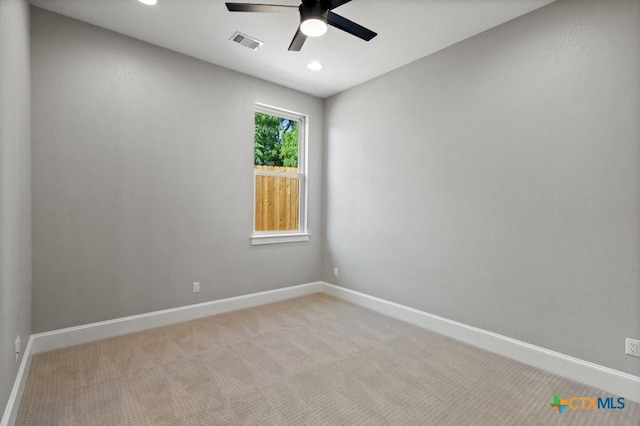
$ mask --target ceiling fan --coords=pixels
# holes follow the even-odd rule
[[[307,37],[317,37],[323,35],[327,30],[327,25],[333,26],[368,42],[378,34],[358,24],[335,13],[332,10],[352,0],[302,0],[300,6],[244,3],[226,3],[227,9],[232,12],[290,12],[296,9],[300,12],[300,24],[296,33],[288,49],[290,51],[300,51]]]

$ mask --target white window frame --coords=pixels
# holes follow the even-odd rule
[[[258,112],[284,118],[298,122],[298,173],[290,173],[272,172],[253,169],[253,219],[252,226],[251,245],[258,245],[284,243],[309,241],[310,237],[307,227],[307,196],[308,190],[307,167],[308,121],[308,116],[300,113],[256,102],[253,117]],[[256,217],[256,176],[259,175],[288,177],[297,177],[299,181],[298,229],[287,231],[280,230],[266,231],[255,231]]]

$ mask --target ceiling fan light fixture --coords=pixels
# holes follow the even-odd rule
[[[147,5],[155,5],[157,2],[157,0],[138,0],[139,2],[144,4]]]
[[[300,29],[302,33],[309,37],[318,37],[324,35],[327,31],[328,26],[326,22],[320,18],[315,16],[312,16],[302,21],[300,25]]]

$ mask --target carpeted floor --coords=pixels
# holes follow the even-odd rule
[[[564,399],[574,396],[607,397],[606,392],[576,383],[497,355],[461,343],[321,294],[291,300],[34,355],[27,384],[18,414],[17,425],[358,425],[640,425],[640,405],[626,400],[626,408],[617,410],[565,410],[562,414],[550,407],[554,394]]]

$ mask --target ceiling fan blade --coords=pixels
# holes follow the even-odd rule
[[[342,5],[351,1],[352,0],[330,0],[329,2],[328,0],[328,5],[327,9],[330,10],[334,9]]]
[[[302,33],[302,32],[299,27],[288,49],[290,51],[300,51],[303,45],[306,40],[306,35]]]
[[[334,13],[329,10],[327,17],[327,23],[333,26],[351,34],[360,38],[366,41],[368,41],[375,37],[378,34],[352,21]]]
[[[231,3],[227,2],[226,5],[227,9],[231,12],[262,12],[271,13],[288,12],[298,10],[299,6],[281,5],[263,4],[241,3]]]

